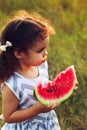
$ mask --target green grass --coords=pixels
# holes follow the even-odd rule
[[[3,125],[4,121],[2,120],[0,120],[0,130],[2,125]],[[0,105],[1,107],[1,93],[0,95]],[[2,113],[1,108],[0,109],[0,115]]]
[[[30,12],[37,12],[39,13],[48,19],[51,20],[54,27],[56,31],[56,35],[51,37],[51,39],[48,50],[49,56],[48,54],[49,71],[50,79],[54,78],[56,74],[63,70],[68,66],[72,64],[74,64],[76,71],[77,76],[79,83],[79,87],[77,91],[73,93],[71,97],[60,105],[58,109],[56,109],[56,113],[57,113],[62,130],[86,130],[87,128],[87,93],[86,95],[87,89],[87,4],[86,0],[73,0],[71,3],[71,0],[46,0],[48,1],[35,0],[31,1],[31,0],[20,0],[5,0],[5,5],[3,1],[0,2],[0,29],[2,29],[4,25],[15,10],[21,9],[25,9]],[[0,97],[0,107],[1,105],[1,95]],[[0,126],[2,124],[1,120],[0,122]]]

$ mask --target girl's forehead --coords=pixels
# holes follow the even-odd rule
[[[43,40],[36,41],[32,47],[33,48],[44,48],[48,46],[49,40],[49,36],[47,37]]]

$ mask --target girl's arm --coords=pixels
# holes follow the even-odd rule
[[[5,121],[9,123],[18,122],[20,122],[31,118],[37,115],[37,114],[50,111],[50,110],[55,108],[57,106],[52,105],[48,106],[45,106],[39,103],[39,102],[35,105],[26,109],[20,110],[18,108],[19,101],[18,100],[16,97],[6,85],[3,86],[2,95],[2,110],[4,117]]]

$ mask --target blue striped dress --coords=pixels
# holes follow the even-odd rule
[[[37,78],[33,79],[28,79],[24,77],[16,72],[15,71],[14,75],[9,78],[5,83],[9,88],[15,95],[18,99],[19,100],[19,104],[18,108],[21,109],[25,109],[32,106],[33,105],[37,102],[33,95],[33,90],[34,86],[36,86],[39,82],[40,84],[40,82],[44,84],[49,81],[48,72],[47,62],[44,62],[42,65],[38,66],[39,74],[39,76]],[[41,113],[36,116],[35,117],[21,122],[15,123],[5,123],[3,126],[1,130],[60,130],[60,128],[56,114],[53,109],[49,112],[45,113]]]

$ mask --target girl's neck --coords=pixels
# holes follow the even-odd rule
[[[27,78],[31,79],[35,78],[39,76],[39,71],[37,66],[32,66],[27,69],[21,68],[17,68],[16,71],[18,73],[24,77]]]

